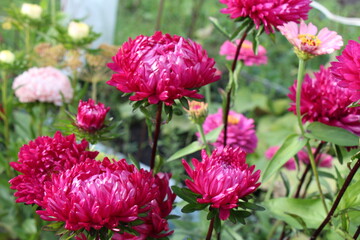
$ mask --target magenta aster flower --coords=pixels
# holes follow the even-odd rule
[[[360,100],[360,70],[359,72],[360,66],[360,43],[352,40],[350,40],[340,56],[337,57],[339,62],[331,62],[332,68],[331,66],[331,71],[335,79],[339,81],[339,86],[346,88],[354,90],[350,100],[356,101]]]
[[[242,60],[246,66],[259,65],[268,63],[267,62],[266,50],[263,46],[259,45],[258,48],[258,53],[256,56],[253,50],[253,43],[247,40],[244,40],[238,57],[238,60]],[[240,40],[236,40],[236,45],[233,43],[227,40],[221,46],[219,54],[221,55],[225,55],[227,60],[233,60],[235,57],[237,46],[240,42]]]
[[[124,43],[117,53],[113,58],[114,63],[109,63],[107,66],[116,72],[107,83],[121,91],[127,93],[136,93],[128,99],[132,101],[138,101],[147,99],[150,104],[155,104],[161,101],[168,105],[172,105],[175,99],[179,99],[183,97],[202,98],[203,96],[197,93],[196,89],[218,80],[220,76],[215,75],[214,60],[208,56],[205,50],[198,44],[189,39],[185,39],[176,35],[163,34],[157,31],[153,36],[145,36],[141,35]]]
[[[318,55],[329,54],[341,48],[343,44],[342,37],[335,32],[327,29],[329,28],[323,28],[318,32],[318,28],[311,23],[307,24],[303,21],[301,21],[299,26],[296,22],[290,22],[278,27],[280,31],[288,40],[295,48],[295,53],[302,59],[306,60]]]
[[[226,4],[227,8],[222,9],[221,12],[225,14],[229,14],[231,19],[235,19],[241,17],[249,17],[253,20],[255,24],[257,29],[263,24],[266,33],[271,33],[275,32],[276,27],[283,25],[285,23],[292,21],[297,22],[301,19],[307,19],[309,10],[311,9],[310,4],[310,0],[219,0],[221,4]]]
[[[105,105],[101,103],[95,104],[95,101],[92,99],[87,100],[89,101],[84,101],[80,100],[78,106],[78,113],[76,116],[76,125],[83,130],[89,132],[94,132],[100,130],[104,125],[104,121],[107,113],[110,109],[110,107],[105,107]]]
[[[188,188],[195,193],[202,196],[196,200],[203,204],[211,204],[211,207],[220,209],[220,219],[225,220],[229,217],[231,209],[237,207],[238,200],[254,192],[259,187],[260,183],[257,183],[260,177],[260,170],[254,171],[256,165],[249,167],[246,163],[246,153],[239,148],[225,147],[223,150],[215,149],[209,157],[204,150],[202,153],[202,161],[200,162],[196,159],[192,159],[193,169],[190,166],[183,158],[182,162],[186,171],[192,180],[186,179],[185,182]]]
[[[339,87],[328,69],[321,67],[319,72],[314,73],[315,77],[313,79],[308,75],[305,76],[302,86],[300,109],[303,123],[316,121],[332,126],[343,128],[359,136],[360,136],[360,108],[347,108],[352,102],[350,98],[354,93],[354,90]],[[292,101],[289,111],[296,113],[296,80],[294,85],[290,87],[290,92],[288,96]]]
[[[271,160],[276,153],[279,149],[281,147],[277,146],[273,146],[269,148],[268,148],[266,152],[265,153],[265,157],[270,160]],[[289,170],[296,170],[296,163],[294,158],[291,158],[282,166]]]
[[[227,140],[227,145],[233,147],[240,147],[244,151],[248,153],[253,153],[257,145],[258,140],[255,133],[254,124],[254,120],[250,118],[246,118],[244,115],[237,113],[233,111],[229,111],[228,119]],[[223,124],[222,117],[222,109],[219,109],[217,113],[213,114],[209,114],[205,121],[203,125],[204,133],[206,134],[222,125]],[[216,141],[213,145],[217,148],[222,148],[223,144],[224,132],[222,131]],[[197,133],[198,137],[201,136]]]
[[[44,183],[51,181],[51,176],[70,168],[75,164],[82,162],[87,158],[95,158],[98,153],[86,151],[88,147],[88,141],[83,140],[77,145],[75,135],[63,136],[60,132],[56,132],[53,138],[47,136],[39,137],[36,139],[21,147],[18,156],[18,162],[10,162],[10,166],[22,174],[10,180],[11,188],[17,190],[17,191],[14,195],[19,198],[15,202],[23,202],[27,204],[34,204],[34,203],[42,200],[44,195]]]
[[[132,166],[128,165],[124,159],[110,162],[106,157],[103,161],[97,161],[92,159],[88,159],[84,162],[76,165],[74,167],[52,177],[52,181],[45,185],[45,195],[41,205],[45,209],[37,211],[41,218],[48,221],[57,221],[65,223],[65,229],[75,231],[84,229],[88,231],[93,229],[98,230],[104,227],[114,231],[119,231],[118,227],[120,223],[129,223],[139,218],[139,213],[143,213],[151,209],[151,201],[157,197],[159,188],[155,183],[155,179],[150,171],[138,170]]]

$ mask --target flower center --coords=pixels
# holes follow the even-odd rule
[[[253,45],[245,42],[244,42],[241,47],[241,48],[246,49],[252,49],[253,47],[251,46]]]
[[[235,125],[239,123],[240,119],[234,116],[230,115],[228,117],[228,124],[233,125]]]
[[[318,37],[311,34],[299,34],[297,38],[301,40],[301,45],[314,46],[319,46],[321,43],[320,39]]]

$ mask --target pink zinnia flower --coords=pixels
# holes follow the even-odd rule
[[[318,28],[311,23],[307,24],[303,21],[301,21],[299,26],[296,22],[290,22],[278,27],[280,31],[288,40],[295,48],[295,53],[301,58],[305,60],[313,57],[318,55],[329,54],[341,48],[343,44],[342,37],[335,32],[336,31],[331,31],[326,28],[321,29],[318,33]]]
[[[95,104],[95,101],[92,99],[87,100],[89,101],[84,101],[80,100],[78,106],[78,112],[76,116],[76,125],[83,130],[89,132],[94,132],[100,130],[104,125],[104,121],[107,113],[110,109],[110,107],[105,107],[105,105],[101,103]]]
[[[359,72],[360,66],[360,43],[352,40],[350,40],[340,56],[337,57],[339,62],[331,62],[332,68],[331,66],[331,71],[335,79],[339,81],[339,86],[353,90],[354,90],[351,98],[354,102],[360,100],[360,70]]]
[[[36,202],[41,201],[44,195],[44,183],[51,181],[51,176],[70,168],[75,164],[82,162],[87,158],[95,158],[98,153],[86,151],[88,147],[88,141],[83,140],[77,145],[75,135],[63,136],[60,132],[56,132],[53,138],[47,136],[39,137],[36,139],[21,147],[18,156],[18,162],[10,162],[10,166],[22,174],[10,180],[11,188],[17,190],[14,195],[17,199],[16,202],[23,202],[27,204],[33,204]]]
[[[15,91],[15,95],[19,98],[19,101],[24,103],[40,101],[41,102],[53,103],[58,106],[62,105],[63,98],[67,103],[72,99],[73,95],[73,90],[70,81],[62,72],[57,69],[50,67],[38,68],[34,67],[23,73],[14,79],[12,87]]]
[[[324,153],[319,153],[319,154],[316,158],[316,162],[317,162],[319,167],[327,168],[331,168],[332,166],[333,157],[331,155]],[[299,160],[306,164],[310,164],[310,160],[307,151],[303,150],[300,150],[298,154]],[[315,148],[312,148],[312,153],[314,154],[316,150]]]
[[[153,36],[145,36],[141,35],[124,43],[117,53],[113,58],[114,63],[109,63],[107,66],[116,72],[107,83],[121,91],[127,93],[136,93],[128,99],[132,101],[139,101],[147,99],[150,104],[156,104],[161,101],[168,105],[172,105],[175,99],[179,99],[183,97],[202,98],[203,96],[197,93],[196,89],[218,80],[220,76],[215,75],[214,60],[208,56],[205,50],[198,44],[189,39],[185,39],[176,35],[163,34],[157,31]]]
[[[359,136],[360,136],[360,107],[348,108],[347,106],[351,104],[350,96],[354,94],[354,90],[339,87],[328,69],[321,66],[320,71],[313,74],[316,76],[312,78],[308,75],[305,76],[302,86],[301,99],[301,107],[300,109],[303,123],[316,121],[332,126],[343,128]],[[296,113],[296,80],[294,85],[290,87],[290,92],[288,96],[292,101],[289,111]]]
[[[268,148],[266,152],[265,153],[265,157],[270,160],[271,160],[276,153],[279,149],[281,147],[277,146],[273,146],[269,148]],[[296,163],[294,158],[291,158],[282,166],[289,170],[296,170]]]
[[[231,19],[235,19],[241,17],[249,17],[253,20],[255,24],[257,29],[263,24],[266,33],[271,33],[275,32],[276,27],[283,25],[285,23],[292,21],[297,22],[301,19],[307,19],[309,10],[311,9],[310,4],[310,0],[219,0],[221,4],[226,4],[227,8],[222,9],[221,12],[225,14],[229,14]]]
[[[37,211],[41,218],[47,221],[54,221],[65,222],[65,229],[75,231],[84,229],[88,231],[93,229],[98,230],[104,227],[114,231],[119,231],[118,227],[120,223],[129,223],[139,218],[139,213],[143,213],[151,209],[151,201],[157,197],[159,187],[155,183],[155,179],[150,171],[138,170],[132,165],[128,165],[124,159],[110,162],[106,157],[103,161],[97,161],[92,159],[88,159],[63,172],[52,177],[52,182],[45,185],[45,195],[42,204],[44,210]]]
[[[239,200],[240,199],[254,192],[259,187],[260,183],[257,183],[260,177],[260,170],[254,171],[255,165],[249,167],[246,163],[246,153],[239,148],[227,147],[221,150],[215,149],[209,157],[204,150],[202,153],[202,161],[200,162],[196,159],[192,159],[193,169],[190,166],[185,160],[181,160],[191,180],[187,179],[185,181],[188,188],[195,193],[202,196],[196,200],[203,204],[211,204],[211,208],[219,208],[220,212],[220,219],[225,220],[229,217],[231,208],[236,208]]]
[[[253,43],[247,40],[244,40],[243,44],[242,44],[238,58],[238,60],[242,60],[246,66],[259,65],[268,63],[267,62],[266,50],[263,46],[259,45],[258,48],[258,53],[256,56],[253,50]],[[225,55],[227,60],[233,60],[235,57],[237,46],[240,42],[240,40],[236,40],[236,45],[228,40],[223,43],[223,44],[220,49],[219,55]]]
[[[233,111],[229,111],[228,119],[227,140],[227,145],[233,147],[240,147],[244,151],[248,153],[253,153],[257,145],[258,140],[255,133],[254,124],[254,120],[250,118],[246,118],[244,115],[237,113]],[[222,125],[223,124],[222,117],[222,109],[219,109],[217,113],[213,114],[209,114],[205,121],[203,125],[204,133],[206,134]],[[217,148],[222,148],[223,144],[224,132],[222,131],[216,141],[213,145]],[[198,137],[201,136],[197,133]]]

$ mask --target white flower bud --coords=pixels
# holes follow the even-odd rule
[[[88,36],[89,34],[90,29],[88,25],[82,22],[77,22],[71,21],[68,27],[68,34],[71,38],[75,40],[79,40],[84,38]]]
[[[15,58],[15,56],[11,51],[7,50],[2,50],[4,51],[0,51],[0,62],[6,63],[10,64],[14,62]]]
[[[39,5],[27,3],[23,3],[21,9],[21,13],[26,16],[32,19],[41,19],[42,9]]]

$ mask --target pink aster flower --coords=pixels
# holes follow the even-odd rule
[[[354,93],[354,90],[339,87],[328,69],[321,67],[319,72],[314,73],[315,77],[313,79],[308,75],[305,76],[302,86],[300,109],[303,123],[316,121],[332,126],[343,128],[359,136],[360,136],[360,108],[347,108],[352,102],[350,98]],[[292,101],[289,111],[296,113],[296,80],[294,85],[290,87],[290,92],[288,96]]]
[[[271,160],[276,153],[279,149],[281,147],[277,146],[273,146],[269,148],[268,148],[266,152],[265,153],[265,157],[270,160]],[[294,158],[291,158],[282,166],[289,170],[296,170],[296,163]]]
[[[331,168],[332,166],[333,157],[330,155],[325,153],[321,153],[317,156],[316,161],[317,162],[319,167],[327,168]],[[310,160],[308,154],[305,150],[301,150],[298,154],[299,160],[306,164],[310,164]],[[312,153],[314,154],[316,150],[315,148],[312,148]]]
[[[288,40],[295,48],[295,53],[301,58],[305,60],[313,57],[318,55],[329,54],[341,48],[343,44],[342,37],[335,32],[336,31],[331,31],[326,28],[321,29],[318,33],[318,28],[311,23],[307,24],[303,21],[301,21],[299,26],[296,22],[290,22],[278,27],[280,31]]]
[[[132,166],[128,165],[124,159],[117,161],[111,161],[106,158],[102,161],[97,161],[92,159],[88,159],[63,172],[52,177],[52,182],[45,185],[45,195],[42,204],[44,210],[37,211],[41,218],[48,221],[57,221],[65,223],[65,229],[73,231],[82,230],[98,230],[104,227],[117,232],[119,231],[120,223],[129,223],[139,218],[139,214],[148,211],[151,207],[151,201],[157,197],[159,188],[155,183],[155,179],[150,172],[143,170],[138,170]]]
[[[21,147],[18,156],[18,162],[10,162],[10,166],[22,174],[8,181],[11,185],[11,189],[17,190],[14,195],[19,198],[15,202],[22,202],[28,204],[33,204],[42,200],[44,196],[44,183],[51,181],[51,176],[70,168],[75,164],[82,162],[88,157],[95,158],[98,153],[86,151],[88,147],[87,141],[83,140],[77,145],[75,135],[63,136],[60,132],[56,132],[53,138],[47,136],[39,137],[36,139]]]
[[[107,83],[121,91],[127,93],[136,93],[128,99],[132,101],[139,101],[147,99],[150,104],[155,104],[161,101],[168,105],[172,105],[175,99],[179,99],[183,97],[202,98],[203,96],[197,93],[196,89],[218,80],[220,76],[215,75],[216,69],[214,66],[215,62],[212,58],[209,58],[205,50],[198,44],[189,39],[185,39],[176,35],[163,34],[157,31],[153,36],[145,36],[141,35],[124,43],[117,53],[113,58],[114,63],[109,63],[108,67],[116,72]]]
[[[71,84],[69,80],[62,72],[57,69],[50,67],[38,68],[34,67],[23,73],[14,79],[12,87],[15,91],[15,95],[19,98],[19,101],[24,103],[33,102],[37,101],[42,102],[52,103],[59,106],[62,105],[63,98],[67,103],[72,99],[73,95],[73,90]]]
[[[263,24],[266,33],[271,33],[275,32],[276,27],[283,25],[285,23],[292,21],[297,22],[301,19],[307,19],[309,10],[311,9],[310,4],[310,0],[219,0],[221,4],[225,4],[228,6],[220,11],[223,13],[230,15],[230,18],[235,19],[241,17],[249,17],[253,20],[255,24],[257,29]]]
[[[335,79],[339,81],[339,86],[350,89],[354,90],[353,95],[352,93],[351,98],[354,102],[360,100],[360,70],[359,72],[360,66],[360,43],[352,40],[350,40],[340,56],[337,57],[339,62],[331,62],[332,68],[331,66],[331,71]]]
[[[258,48],[258,53],[256,56],[253,50],[253,43],[247,40],[244,40],[238,57],[238,60],[242,60],[246,66],[259,65],[268,63],[267,62],[266,50],[263,46],[259,45]],[[240,42],[240,40],[236,40],[236,45],[228,40],[223,43],[223,44],[220,49],[219,55],[225,55],[227,60],[233,60],[235,57],[237,46]]]
[[[94,132],[100,130],[104,125],[104,121],[107,113],[110,109],[110,107],[105,107],[105,105],[101,103],[95,104],[95,101],[92,99],[87,100],[89,101],[84,101],[80,100],[78,106],[78,113],[76,116],[76,124],[77,126],[85,131],[90,132]]]
[[[202,161],[200,162],[196,159],[192,159],[193,169],[190,166],[185,160],[181,160],[191,180],[187,179],[185,182],[188,188],[195,193],[202,196],[196,200],[203,204],[211,204],[211,207],[220,209],[220,219],[225,220],[229,217],[231,209],[237,207],[238,200],[254,192],[259,187],[260,183],[257,183],[260,177],[260,170],[254,171],[255,165],[249,167],[246,163],[246,153],[239,148],[227,147],[221,150],[215,149],[209,157],[204,150],[202,153]]]
[[[227,141],[227,145],[233,147],[240,147],[244,151],[248,153],[253,153],[257,145],[258,140],[255,133],[254,124],[254,120],[250,118],[246,118],[244,115],[237,113],[233,111],[230,111],[228,117]],[[205,121],[203,125],[204,133],[206,134],[215,129],[219,127],[223,124],[222,119],[222,109],[219,109],[217,113],[213,114],[209,114]],[[213,145],[217,148],[222,148],[223,144],[224,132],[222,131],[216,141]],[[197,133],[198,137],[201,136]]]

